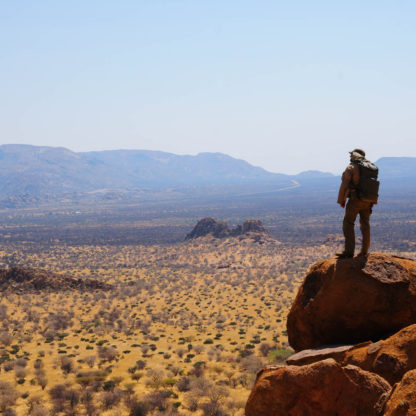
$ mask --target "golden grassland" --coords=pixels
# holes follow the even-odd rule
[[[255,242],[251,237],[219,240],[205,237],[173,245],[131,246],[67,246],[62,244],[43,247],[26,244],[0,247],[3,258],[22,266],[42,269],[74,277],[95,278],[113,285],[113,290],[84,292],[76,291],[29,293],[3,292],[0,302],[0,414],[41,416],[51,414],[74,415],[241,415],[257,370],[265,365],[282,362],[291,352],[285,330],[287,313],[297,289],[310,263],[334,255],[334,244],[300,248],[290,247],[270,239]]]

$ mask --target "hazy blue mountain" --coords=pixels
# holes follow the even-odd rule
[[[300,179],[307,178],[305,179],[322,178],[333,177],[334,175],[328,172],[324,172],[315,170],[307,170],[309,171],[304,171],[296,175],[297,180],[298,179]]]
[[[195,156],[173,154],[155,151],[133,150],[124,150],[77,153],[64,148],[44,147],[25,145],[2,145],[0,149],[0,196],[28,194],[34,195],[47,194],[57,194],[67,192],[85,192],[100,189],[122,189],[136,187],[152,187],[183,186],[209,184],[232,184],[269,181],[276,182],[290,182],[290,178],[286,175],[270,173],[259,167],[254,167],[245,161],[236,159],[221,153],[202,153]]]
[[[384,178],[416,178],[416,157],[383,157],[376,162],[376,164],[379,168],[380,176]]]
[[[33,146],[29,145],[1,145],[0,151],[0,205],[6,207],[24,206],[54,201],[57,195],[64,195],[75,203],[80,203],[87,198],[90,203],[97,203],[108,200],[117,201],[172,198],[196,198],[218,196],[225,198],[230,194],[258,197],[275,193],[290,192],[294,195],[305,195],[311,192],[332,195],[339,185],[340,176],[318,171],[308,171],[295,175],[271,173],[259,167],[252,166],[247,162],[219,153],[201,153],[195,156],[179,155],[164,152],[141,150],[124,150],[85,152],[79,153],[63,148]],[[386,157],[375,162],[379,167],[383,190],[413,190],[416,177],[416,158],[398,158]]]

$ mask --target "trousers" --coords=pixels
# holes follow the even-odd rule
[[[346,206],[345,214],[343,222],[343,231],[345,239],[345,247],[344,252],[353,255],[355,250],[355,237],[354,226],[358,213],[360,216],[360,227],[362,235],[362,245],[361,252],[366,253],[369,251],[370,243],[370,216],[372,212],[372,202],[363,201],[357,198],[350,198]]]

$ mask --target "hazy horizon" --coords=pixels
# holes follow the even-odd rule
[[[76,0],[70,3],[32,2],[0,4],[0,33],[3,40],[1,57],[0,142],[65,147],[77,152],[121,149],[140,149],[192,155],[203,152],[221,152],[272,172],[294,174],[309,170],[320,170],[338,174],[348,164],[348,151],[356,147],[364,148],[369,159],[374,161],[384,156],[416,156],[416,141],[414,136],[416,56],[413,52],[416,29],[413,20],[416,4],[410,1],[329,2],[322,0],[309,4],[265,1],[193,2],[182,0],[171,2],[157,0],[150,3],[125,0],[118,2]]]
[[[264,169],[269,172],[273,173],[290,175],[294,175],[302,173],[308,171],[318,171],[326,173],[331,173],[334,175],[339,175],[343,172],[344,167],[337,172],[331,172],[320,169],[312,169],[299,171],[294,173],[290,173],[282,171],[271,171],[262,166],[253,164],[250,160],[239,158],[231,154],[227,154],[222,152],[200,152],[192,154],[190,153],[180,153],[166,152],[162,150],[154,149],[141,149],[125,148],[103,149],[99,149],[80,151],[76,151],[68,147],[62,146],[50,146],[36,145],[28,143],[3,143],[5,144],[0,144],[0,146],[28,146],[41,147],[62,148],[70,151],[76,153],[102,152],[109,151],[145,151],[167,153],[176,155],[181,156],[195,156],[206,153],[211,154],[221,154],[229,156],[235,159],[242,160],[246,162],[255,167],[259,167]],[[388,157],[398,157],[394,156],[386,155],[388,156],[383,156],[380,158]],[[378,157],[374,162],[379,159]],[[408,157],[407,155],[402,157]]]

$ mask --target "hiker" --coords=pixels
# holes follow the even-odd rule
[[[366,256],[368,253],[370,245],[370,216],[372,212],[373,205],[377,203],[379,183],[377,179],[378,173],[378,168],[372,163],[366,159],[364,150],[360,149],[355,149],[350,152],[350,163],[343,173],[337,201],[341,208],[346,208],[343,223],[343,231],[345,239],[345,246],[344,251],[335,254],[340,258],[349,258],[354,256],[355,244],[355,238],[354,227],[356,218],[359,213],[360,216],[360,227],[362,235],[362,246],[359,255]]]

